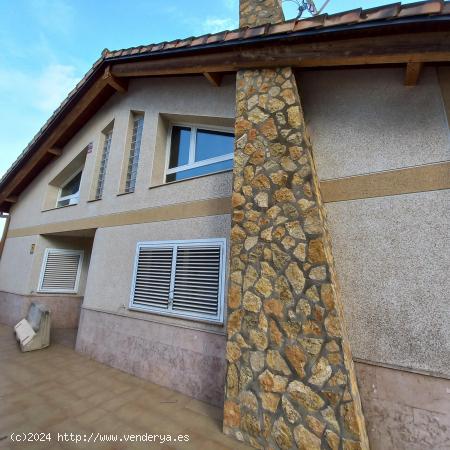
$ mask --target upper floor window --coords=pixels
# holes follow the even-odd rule
[[[57,204],[57,207],[67,206],[70,205],[78,204],[79,200],[80,192],[80,186],[82,174],[82,168],[81,168],[62,184],[60,188]]]
[[[110,150],[113,130],[111,126],[110,128],[103,132],[104,137],[103,142],[103,148],[98,173],[97,183],[95,193],[95,199],[97,200],[102,198],[103,191],[107,166]]]
[[[175,181],[226,170],[231,170],[233,166],[234,135],[231,129],[223,128],[207,128],[192,126],[172,125],[170,132],[170,147],[169,159],[166,172],[166,182]]]
[[[124,192],[133,192],[135,188],[137,173],[140,151],[144,118],[143,114],[133,114],[133,126],[132,130],[129,154],[126,178]]]

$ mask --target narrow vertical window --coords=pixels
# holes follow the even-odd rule
[[[144,116],[141,114],[134,114],[133,117],[133,126],[131,139],[130,146],[130,150],[127,169],[127,173],[125,183],[125,192],[134,192],[136,181],[138,166],[140,152],[142,133],[144,120]]]
[[[109,156],[112,137],[112,128],[104,133],[104,139],[103,150],[99,170],[96,190],[95,195],[95,199],[101,199],[102,197],[107,165]]]

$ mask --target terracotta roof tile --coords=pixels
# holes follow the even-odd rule
[[[327,18],[327,14],[322,14],[317,16],[299,20],[297,20],[295,25],[294,27],[294,31],[300,31],[308,29],[315,28],[323,26],[324,23],[326,18]]]
[[[389,19],[395,17],[398,13],[401,7],[401,3],[392,3],[394,4],[385,5],[361,11],[360,21],[372,21],[384,19]]]
[[[359,22],[361,18],[361,8],[353,10],[327,16],[325,21],[324,26],[329,26],[342,25],[354,23]]]
[[[443,5],[443,2],[439,0],[430,0],[411,4],[403,5],[397,16],[398,17],[414,16],[440,13]]]
[[[246,39],[253,38],[267,34],[268,25],[266,24],[267,25],[263,25],[255,27],[248,27],[244,29],[244,38]]]
[[[293,30],[295,26],[295,20],[293,21],[288,21],[270,25],[267,34],[273,34],[284,33],[293,31]]]

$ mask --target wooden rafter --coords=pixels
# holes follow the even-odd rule
[[[121,78],[116,77],[111,73],[111,69],[110,66],[107,66],[104,73],[103,78],[110,86],[114,88],[117,92],[124,93],[127,91],[128,85],[128,80]]]
[[[223,73],[217,72],[218,73],[208,72],[204,72],[203,74],[210,84],[215,87],[219,87],[221,84],[223,76]]]
[[[419,79],[421,74],[424,63],[422,62],[409,62],[406,66],[405,80],[404,83],[407,86],[413,86],[417,85]]]
[[[60,156],[62,153],[62,149],[60,148],[50,148],[46,151],[49,153],[56,156]]]

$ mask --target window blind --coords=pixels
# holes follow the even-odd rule
[[[83,256],[83,252],[75,250],[51,249],[46,249],[40,278],[39,291],[46,292],[76,293],[77,291]]]
[[[223,305],[225,245],[225,239],[216,240],[148,242],[138,244],[130,304],[130,308],[196,319],[222,322]]]

